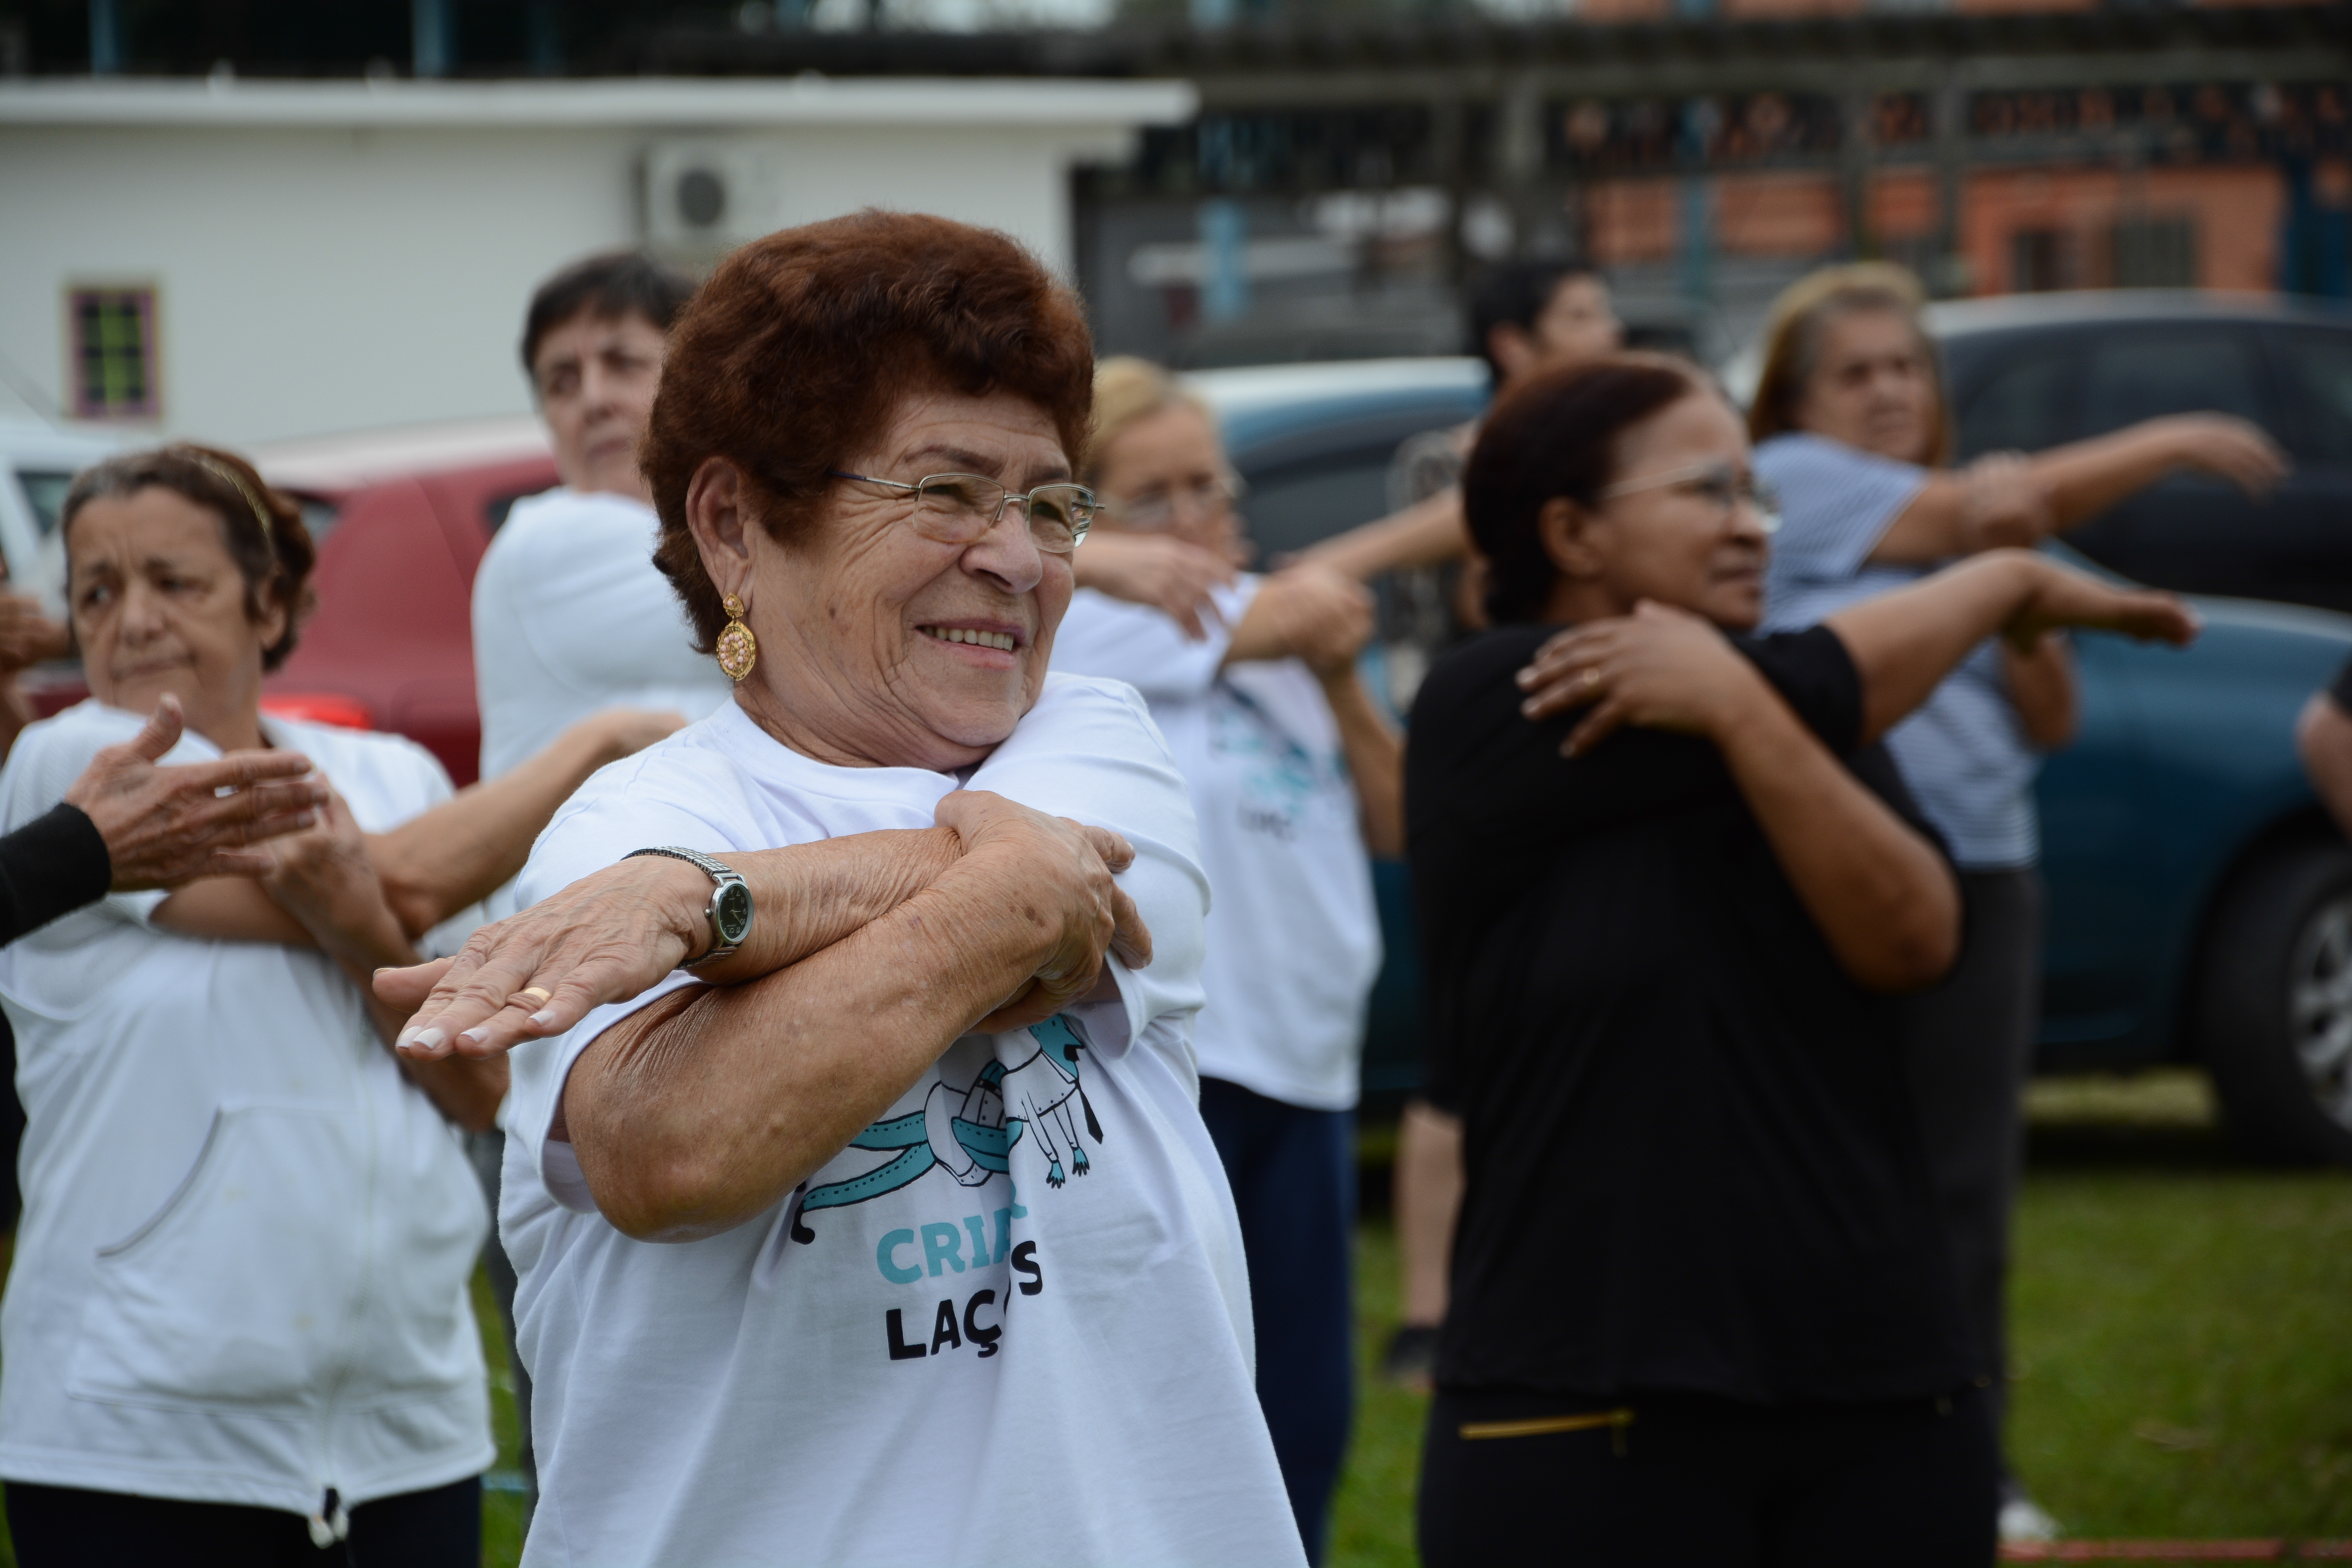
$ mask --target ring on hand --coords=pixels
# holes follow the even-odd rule
[[[1582,689],[1591,689],[1600,683],[1601,677],[1597,668],[1587,668],[1580,675],[1580,685]]]
[[[542,1007],[551,1000],[551,993],[535,985],[515,992],[509,998],[509,1005],[513,1005],[524,998],[530,998],[534,1008]]]

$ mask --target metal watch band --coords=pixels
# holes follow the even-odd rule
[[[688,969],[722,959],[736,953],[751,928],[751,911],[747,883],[740,874],[709,855],[680,846],[647,847],[632,852],[624,858],[656,856],[677,859],[695,866],[713,879],[714,889],[706,914],[711,928],[712,946],[688,965]],[[722,918],[722,903],[733,889],[746,889],[740,896],[744,919],[731,942]]]

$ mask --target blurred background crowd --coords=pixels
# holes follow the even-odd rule
[[[1008,231],[1079,291],[1104,364],[1087,483],[1145,505],[1095,535],[1057,664],[1137,684],[1171,740],[1239,721],[1301,742],[1297,811],[1345,827],[1234,904],[1260,974],[1225,974],[1265,1038],[1204,1037],[1205,1101],[1260,1283],[1260,1385],[1304,1538],[1339,1561],[1409,1561],[1410,1458],[1441,1322],[1463,1162],[1459,1109],[1430,1083],[1423,960],[1404,866],[1398,731],[1433,661],[1483,614],[1453,489],[1489,400],[1516,383],[1625,346],[1665,351],[1721,378],[1788,506],[1768,624],[1799,626],[1986,544],[2042,542],[2069,562],[2196,597],[2206,632],[2188,653],[2091,636],[1961,675],[2014,714],[1959,707],[1895,751],[1969,889],[1972,963],[1906,1036],[1974,1343],[2011,1384],[2040,1353],[2002,1343],[2006,1300],[2081,1373],[2105,1303],[2078,1272],[2056,1317],[2008,1275],[2031,1076],[2123,1088],[2126,1114],[2190,1130],[2183,1171],[2217,1194],[2251,1170],[2352,1165],[2352,859],[2329,809],[2352,807],[2352,717],[2326,690],[2352,647],[2352,22],[2338,6],[1879,5],[1593,0],[1571,9],[1466,0],[825,0],[719,5],[428,0],[338,7],[0,0],[0,638],[10,735],[91,691],[66,628],[66,518],[78,473],[170,437],[253,461],[170,480],[197,503],[284,513],[317,548],[316,612],[252,697],[257,715],[414,740],[447,778],[386,788],[459,845],[413,876],[383,963],[435,952],[433,931],[481,898],[495,915],[537,821],[590,769],[721,701],[727,686],[680,641],[612,636],[676,617],[644,554],[651,515],[635,463],[671,321],[698,277],[746,240],[868,205],[939,214]],[[2022,1552],[2072,1525],[2155,1533],[2352,1534],[2341,1352],[2284,1345],[2277,1364],[2158,1404],[2106,1386],[2012,1418],[2002,1532]],[[2314,1272],[2277,1285],[2286,1321],[2341,1325],[2346,1189],[2319,1175],[2248,1200]],[[2166,1511],[2149,1471],[2085,1459],[2038,1421],[2116,1424],[2123,1443],[2211,1468],[2243,1444],[2207,1507]],[[530,1488],[529,1445],[508,1432],[490,1533]],[[490,1365],[509,1365],[493,1304],[513,1283],[493,1247],[481,1298]],[[1295,688],[1227,689],[1225,661],[1282,660]],[[1283,567],[1251,598],[1231,598],[1238,563]],[[2252,1278],[2216,1243],[2205,1280]],[[495,1132],[475,1152],[494,1193]]]

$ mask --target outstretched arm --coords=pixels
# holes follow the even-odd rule
[[[2049,630],[2069,626],[2114,631],[2138,638],[2187,645],[2200,629],[2193,611],[2173,595],[2155,591],[2116,588],[2026,550],[2003,550],[1975,556],[1920,581],[1840,611],[1825,623],[1839,635],[1862,676],[1864,697],[1864,739],[1876,738],[1917,707],[1976,645],[1999,633],[2019,650],[2032,650]]]
[[[378,973],[376,994],[411,1018],[398,1039],[401,1049],[414,1058],[499,1055],[523,1041],[565,1033],[596,1006],[638,995],[709,948],[710,879],[693,866],[662,857],[638,857],[584,877],[528,910],[475,931],[456,958]],[[852,936],[936,883],[966,852],[953,827],[884,830],[769,850],[722,853],[715,857],[746,878],[754,902],[754,923],[739,952],[696,973],[712,984],[739,984],[789,967]],[[1150,963],[1150,937],[1126,895],[1114,889],[1115,952],[1133,967]],[[1113,868],[1124,868],[1132,855],[1119,837],[1099,828],[1076,828]]]
[[[2242,420],[2221,415],[2187,415],[2150,420],[2110,435],[2063,446],[2032,457],[1994,454],[1958,471],[1934,475],[1878,542],[1868,559],[1888,563],[1938,562],[1997,547],[2028,545],[2094,518],[2115,504],[2177,471],[2202,472],[2227,479],[2251,495],[2262,497],[2287,472],[2287,458],[2261,430]]]
[[[1092,988],[1115,934],[1118,891],[1093,837],[1072,826],[984,795],[964,791],[941,803],[941,821],[956,828],[967,852],[931,884],[887,915],[805,961],[741,985],[687,988],[667,994],[603,1033],[581,1053],[567,1077],[554,1136],[569,1137],[598,1207],[616,1227],[639,1239],[688,1240],[727,1230],[772,1206],[908,1089],[949,1045],[1033,987],[1056,998],[1041,1017]]]
[[[1211,591],[1231,584],[1238,578],[1238,566],[1220,554],[1170,535],[1129,532],[1097,528],[1072,558],[1076,585],[1094,589],[1117,599],[1159,608],[1180,624],[1190,640],[1203,641],[1217,613]]]
[[[677,713],[610,709],[566,728],[547,748],[497,779],[470,785],[449,800],[384,834],[371,836],[370,850],[389,902],[411,936],[420,935],[513,879],[522,869],[533,840],[557,810],[594,772],[669,735],[688,722]]]
[[[532,841],[564,800],[599,767],[634,753],[684,724],[679,715],[615,710],[597,714],[569,728],[547,749],[497,780],[473,785],[386,833],[362,836],[384,902],[411,942],[515,877],[526,860]],[[259,889],[247,882],[216,878],[186,885],[167,902],[172,930],[215,940],[268,942],[294,946],[313,945],[315,936]]]
[[[1366,581],[1388,572],[1415,566],[1433,565],[1467,556],[1471,547],[1459,488],[1450,488],[1395,513],[1332,536],[1300,552],[1299,560],[1318,563],[1359,581]]]

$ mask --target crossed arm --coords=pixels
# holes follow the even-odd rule
[[[1843,966],[1858,985],[1895,992],[1930,984],[1949,968],[1959,937],[1958,889],[1943,858],[1835,758],[1713,626],[1688,613],[1645,602],[1633,616],[1590,623],[1551,638],[1519,678],[1531,718],[1591,705],[1567,744],[1580,752],[1625,722],[1703,734],[1717,743],[1791,882]],[[2085,626],[2183,645],[2196,635],[2195,616],[2170,595],[2115,589],[2023,550],[1983,554],[1891,594],[1846,608],[1828,621],[1857,668],[1864,701],[1861,740],[1874,740],[1917,706],[1976,645],[1994,633],[2030,646],[2055,626]]]
[[[370,979],[378,967],[416,963],[415,940],[433,926],[486,896],[518,872],[537,831],[591,772],[676,728],[675,716],[614,711],[575,724],[542,753],[499,779],[473,786],[385,835],[361,833],[344,802],[331,792],[315,825],[272,842],[270,869],[255,880],[218,877],[191,883],[163,901],[152,917],[158,926],[192,937],[269,942],[321,949],[360,987],[378,1036],[389,1045],[403,1017],[374,996]],[[404,1061],[404,1069],[450,1120],[472,1131],[491,1126],[509,1083],[504,1061]]]
[[[553,1135],[572,1142],[598,1206],[619,1229],[644,1239],[688,1239],[722,1231],[769,1208],[908,1089],[952,1041],[975,1028],[1009,1029],[1037,1021],[1109,984],[1105,952],[1138,968],[1150,961],[1150,933],[1110,877],[1133,858],[1118,836],[1039,815],[982,792],[949,795],[933,830],[883,832],[722,858],[750,881],[759,916],[743,948],[698,973],[715,984],[669,993],[602,1033],[575,1060],[558,1106]],[[677,862],[640,858],[598,871],[510,920],[478,932],[457,960],[378,976],[379,994],[418,1013],[400,1040],[410,1059],[465,1059],[572,1027],[593,1006],[637,995],[709,946],[707,877]],[[532,984],[551,994],[536,1015],[509,999]]]

